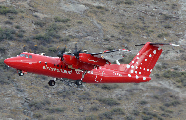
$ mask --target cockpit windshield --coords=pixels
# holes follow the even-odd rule
[[[20,54],[20,57],[24,57],[26,55],[24,54]]]

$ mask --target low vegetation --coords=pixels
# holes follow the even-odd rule
[[[38,20],[40,21],[36,21],[35,20],[34,25],[41,27],[45,26],[47,24],[45,22]]]
[[[59,96],[63,97],[64,98],[68,98],[72,95],[76,93],[75,92],[74,90],[70,91],[58,91],[55,93]]]
[[[99,110],[99,106],[92,106],[91,108],[90,106],[90,111],[98,111]]]
[[[137,116],[141,113],[137,110],[133,110],[132,113],[133,115]]]
[[[165,78],[171,79],[178,83],[182,83],[180,84],[185,87],[186,86],[186,82],[185,75],[186,77],[186,72],[173,71],[167,70],[169,71],[166,71],[161,75]]]
[[[16,10],[16,9],[12,7],[0,6],[0,14],[5,15],[9,13],[16,14],[18,14],[18,10]]]
[[[92,115],[84,117],[84,120],[97,120],[99,118],[95,115]]]
[[[113,116],[116,115],[125,115],[125,114],[121,108],[115,108],[110,111],[106,111],[108,112],[101,113],[98,115],[100,119],[113,119]]]
[[[98,101],[105,104],[109,106],[113,106],[121,104],[116,100],[112,98],[98,98]]]
[[[117,84],[102,84],[101,87],[101,89],[108,90],[110,90],[115,89],[119,87]]]
[[[91,100],[92,98],[91,99],[91,94],[88,92],[84,92],[83,94],[78,96],[79,100]]]
[[[15,36],[16,31],[14,29],[6,28],[0,28],[0,41],[5,40],[13,40]]]
[[[161,33],[160,35],[159,33],[157,37],[159,38],[168,37],[170,35],[167,33]]]
[[[51,107],[44,109],[46,110],[50,113],[62,113],[67,109],[64,107]]]
[[[68,18],[63,19],[57,16],[55,18],[54,16],[54,21],[57,22],[61,22],[66,23],[70,21],[70,19]]]
[[[51,104],[51,102],[47,99],[46,99],[42,101],[33,101],[29,103],[29,107],[34,110],[37,110],[45,108],[46,106]]]
[[[40,113],[34,113],[33,116],[35,118],[42,118],[44,116]]]
[[[180,101],[175,100],[175,101],[164,103],[164,106],[168,107],[172,106],[176,107],[176,106],[181,104]]]
[[[103,112],[105,113],[101,113],[98,115],[100,119],[113,119],[112,114],[111,112]]]
[[[145,105],[149,102],[143,100],[139,102],[139,104],[144,105]]]
[[[0,62],[0,68],[2,69],[6,69],[6,66],[3,59],[1,59]]]
[[[110,111],[113,115],[125,115],[124,111],[120,108],[115,108]]]
[[[52,38],[47,34],[36,34],[38,35],[34,36],[34,39],[39,40],[43,42],[47,42],[47,43],[51,42]]]
[[[130,5],[134,4],[134,1],[130,0],[125,0],[125,2],[123,3]]]

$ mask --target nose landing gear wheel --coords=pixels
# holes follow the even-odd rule
[[[54,86],[55,85],[55,81],[53,80],[51,80],[48,82],[49,86]]]
[[[82,85],[82,81],[80,80],[78,80],[74,83],[79,86],[80,85]]]
[[[17,73],[20,75],[18,76],[23,76],[25,74],[21,72]]]

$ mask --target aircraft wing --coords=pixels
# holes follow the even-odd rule
[[[113,62],[117,60],[119,60],[123,58],[124,58],[125,55],[130,52],[129,50],[121,49],[117,50],[106,51],[100,56],[103,58],[111,62]]]
[[[90,53],[92,56],[105,59],[109,61],[110,62],[114,62],[114,61],[122,59],[124,56],[125,55],[127,55],[125,54],[131,52],[128,50],[123,49],[119,49],[117,50],[107,50],[103,52],[95,53]]]

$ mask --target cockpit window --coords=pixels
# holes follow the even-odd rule
[[[29,58],[32,58],[32,55],[29,55]]]
[[[20,57],[24,57],[26,55],[24,54],[20,54]]]
[[[28,58],[28,55],[26,53],[25,57]]]

